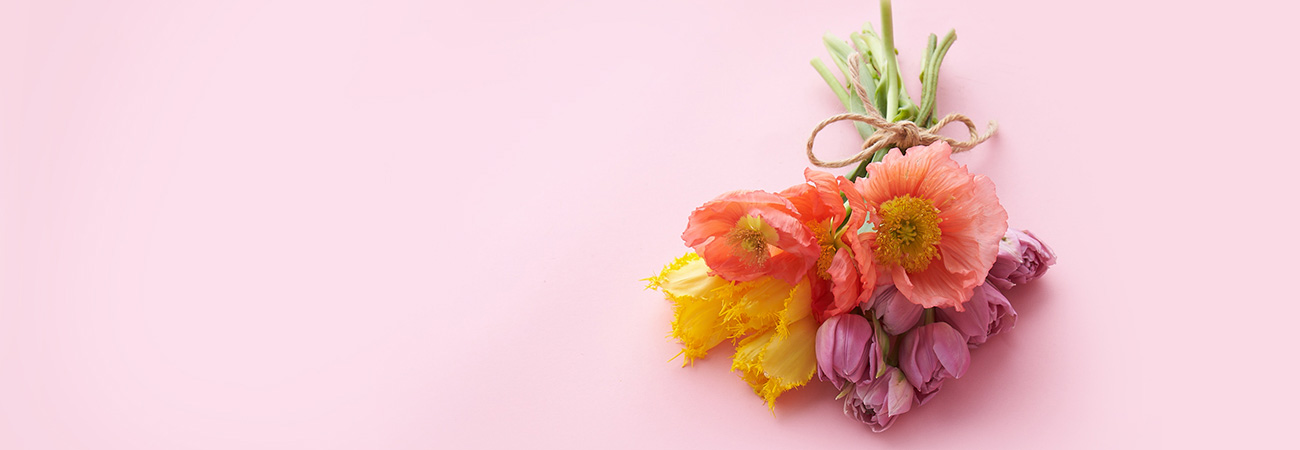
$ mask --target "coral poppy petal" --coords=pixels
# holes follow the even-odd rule
[[[913,286],[909,295],[900,287],[900,291],[904,293],[909,300],[924,307],[952,307],[959,312],[964,310],[962,303],[970,298],[977,283],[973,281],[979,278],[979,274],[975,272],[954,273],[945,269],[942,264],[933,264],[923,271],[907,274]],[[904,272],[900,269],[895,272]]]
[[[826,312],[826,316],[834,316],[848,312],[858,305],[858,300],[861,293],[861,280],[855,268],[854,263],[847,250],[841,248],[834,256],[827,272],[831,276],[833,300],[832,304]]]

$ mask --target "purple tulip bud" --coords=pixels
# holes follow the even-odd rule
[[[882,432],[891,426],[894,418],[910,410],[914,401],[915,391],[903,373],[897,367],[886,367],[886,371],[882,376],[870,381],[858,383],[853,393],[846,398],[844,408],[847,415],[869,425],[874,432]]]
[[[924,311],[923,307],[911,302],[898,291],[894,285],[882,285],[876,289],[872,297],[863,308],[870,308],[881,322],[885,330],[892,335],[900,335],[906,332],[918,323]]]
[[[986,342],[987,338],[1014,327],[1017,315],[1007,298],[992,284],[987,282],[976,287],[970,301],[964,304],[966,310],[959,312],[952,308],[939,308],[935,315],[936,320],[947,323],[967,338],[970,349]]]
[[[855,314],[844,314],[829,318],[819,327],[815,340],[815,349],[819,378],[829,381],[839,389],[843,389],[846,383],[851,384],[870,378],[875,374],[879,352],[872,325],[865,317]]]
[[[1022,231],[1009,228],[1007,232],[1000,242],[998,256],[988,275],[988,279],[1002,289],[1009,289],[1013,286],[1026,283],[1042,276],[1049,266],[1053,265],[1056,261],[1056,256],[1054,252],[1027,230]]]
[[[965,374],[970,362],[970,356],[965,336],[945,322],[935,322],[930,324],[917,327],[903,336],[899,356],[899,365],[908,380],[916,389],[919,402],[923,405],[937,392],[946,378],[959,378]]]

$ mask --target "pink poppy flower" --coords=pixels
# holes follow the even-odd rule
[[[818,321],[850,311],[870,294],[870,289],[863,293],[863,285],[874,286],[875,274],[874,265],[857,232],[867,220],[867,210],[860,193],[846,178],[806,168],[805,177],[808,183],[794,186],[778,194],[794,204],[800,219],[817,238],[820,252],[812,276],[814,296],[813,312]]]
[[[794,205],[783,197],[763,191],[734,191],[722,195],[697,208],[689,217],[687,227],[682,236],[685,243],[699,254],[716,275],[730,281],[743,282],[766,276],[772,276],[793,285],[798,283],[813,264],[818,260],[821,249],[815,236],[798,218]]]
[[[924,307],[952,307],[958,311],[963,310],[962,303],[971,298],[974,288],[982,283],[997,257],[999,242],[1007,228],[1007,213],[998,201],[993,183],[986,176],[974,175],[951,159],[951,148],[943,141],[926,146],[912,147],[905,155],[894,149],[881,162],[868,165],[869,177],[858,181],[874,229],[864,235],[881,273],[886,275],[908,300]]]

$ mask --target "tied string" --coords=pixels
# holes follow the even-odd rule
[[[806,156],[813,165],[825,168],[837,168],[868,160],[878,151],[885,150],[891,145],[901,149],[930,144],[940,141],[946,142],[955,153],[966,151],[989,139],[997,130],[997,122],[990,121],[984,134],[980,134],[974,122],[964,115],[956,113],[949,114],[936,121],[934,125],[928,128],[923,128],[910,121],[890,122],[881,116],[869,99],[871,98],[859,80],[859,70],[860,54],[855,53],[850,56],[847,65],[850,73],[848,78],[866,113],[843,113],[825,119],[814,128],[807,142]],[[813,151],[815,138],[820,131],[829,125],[844,120],[864,123],[873,127],[877,130],[863,142],[860,152],[848,158],[834,161],[824,161],[816,157]],[[970,137],[963,142],[937,133],[939,130],[954,122],[963,123],[967,128]]]

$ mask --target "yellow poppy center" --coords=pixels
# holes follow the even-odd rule
[[[931,200],[904,195],[885,202],[879,209],[880,224],[877,228],[876,247],[875,256],[884,265],[897,265],[910,273],[922,271],[927,268],[931,261],[940,257],[937,248],[941,236],[939,212]]]
[[[759,217],[747,215],[739,219],[734,227],[727,235],[727,241],[734,253],[748,263],[758,267],[764,266],[770,257],[769,243],[778,241],[777,231]]]
[[[820,222],[810,222],[806,224],[820,243],[820,254],[816,264],[816,272],[819,277],[823,279],[831,279],[828,270],[837,251],[837,248],[833,237],[827,224]]]

